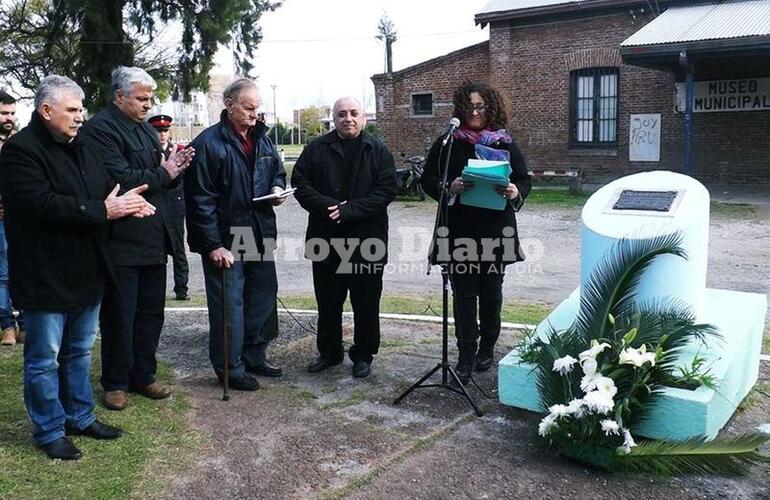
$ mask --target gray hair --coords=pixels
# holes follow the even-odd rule
[[[154,90],[158,87],[155,81],[145,70],[138,67],[132,67],[118,66],[111,74],[111,90],[113,94],[119,90],[126,94],[130,94],[135,85],[143,87],[147,87]]]
[[[242,91],[246,89],[254,89],[260,91],[258,86],[252,79],[241,77],[228,84],[223,91],[223,101],[226,101],[227,99],[236,100]]]
[[[62,93],[69,92],[79,97],[81,101],[85,99],[85,94],[79,85],[69,78],[57,75],[51,75],[44,78],[41,82],[36,92],[34,99],[34,105],[37,110],[45,103],[54,104]]]

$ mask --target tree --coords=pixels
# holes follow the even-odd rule
[[[385,42],[385,68],[387,73],[392,73],[392,44],[397,41],[397,34],[394,23],[388,18],[387,13],[383,13],[379,20],[377,29],[379,34],[376,38]]]
[[[86,90],[90,109],[99,108],[109,97],[110,72],[118,65],[137,65],[147,70],[162,85],[159,94],[170,92],[187,100],[192,90],[208,90],[208,74],[214,65],[213,58],[219,46],[231,46],[238,71],[246,75],[253,69],[250,60],[262,37],[258,22],[264,12],[280,7],[281,1],[262,0],[5,0],[0,8],[0,25],[4,27],[0,34],[0,63],[7,83],[34,90],[44,75],[55,73],[70,76]],[[175,47],[165,49],[155,44],[156,36],[165,28],[180,31],[180,41]]]
[[[322,114],[321,109],[315,106],[311,106],[301,111],[301,127],[303,131],[303,135],[308,139],[320,135],[323,131],[323,127],[321,121]]]

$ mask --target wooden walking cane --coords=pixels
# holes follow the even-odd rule
[[[223,394],[222,399],[224,401],[229,401],[229,361],[228,338],[228,323],[226,281],[226,268],[223,261],[222,270],[222,292],[223,326],[223,346],[224,368]]]

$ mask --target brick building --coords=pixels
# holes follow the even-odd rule
[[[588,182],[600,183],[636,171],[662,169],[689,172],[706,183],[770,184],[770,2],[763,0],[729,0],[709,4],[687,1],[577,0],[491,0],[476,16],[476,23],[490,26],[490,40],[389,74],[374,75],[378,123],[385,141],[394,153],[416,154],[424,151],[452,116],[451,94],[464,79],[488,80],[507,98],[511,132],[527,158],[530,169],[580,169]],[[690,74],[693,109],[689,113],[684,103]]]

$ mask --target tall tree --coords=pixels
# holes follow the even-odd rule
[[[394,23],[388,17],[387,13],[383,13],[379,20],[377,29],[379,34],[375,37],[378,39],[385,42],[385,69],[387,73],[392,73],[393,69],[392,58],[392,46],[397,40],[397,34]]]
[[[0,47],[0,63],[6,83],[18,84],[32,91],[43,76],[54,72],[72,77],[87,91],[90,109],[97,108],[108,100],[110,73],[118,65],[138,65],[149,71],[165,88],[177,95],[188,99],[191,90],[208,90],[208,75],[214,64],[214,56],[220,46],[227,45],[232,49],[237,70],[247,75],[252,68],[250,60],[262,37],[258,23],[263,13],[278,8],[282,1],[259,0],[3,0],[0,9]],[[179,33],[179,44],[165,48],[156,43],[156,37],[166,28]]]

